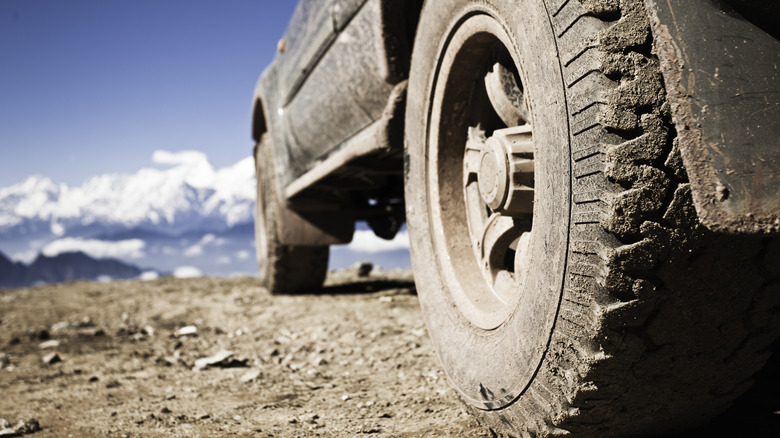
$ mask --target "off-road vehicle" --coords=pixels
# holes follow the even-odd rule
[[[780,2],[762,0],[427,0],[301,0],[272,64],[263,73],[255,91],[253,128],[257,174],[256,242],[262,283],[275,293],[317,290],[326,275],[329,245],[349,242],[357,221],[365,221],[378,236],[391,239],[406,220],[416,284],[430,337],[451,383],[472,413],[499,435],[633,436],[666,433],[706,422],[746,390],[771,353],[771,346],[780,332],[780,222],[780,41]]]

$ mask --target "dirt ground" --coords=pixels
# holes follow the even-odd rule
[[[147,282],[79,283],[0,291],[0,436],[9,436],[21,420],[34,437],[272,436],[277,437],[316,436],[491,436],[465,413],[439,366],[429,342],[409,272],[379,273],[360,280],[352,271],[330,274],[324,291],[317,295],[271,296],[251,278],[161,279]],[[753,431],[751,437],[779,431],[780,399],[771,385],[760,385],[748,398],[701,431],[711,436],[728,436],[733,431]]]

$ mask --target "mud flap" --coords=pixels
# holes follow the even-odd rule
[[[693,198],[700,221],[711,230],[734,233],[780,233],[780,142],[776,131],[780,128],[780,42],[732,10],[724,2],[711,0],[646,0],[655,48],[660,61],[679,141],[679,147],[691,184]]]

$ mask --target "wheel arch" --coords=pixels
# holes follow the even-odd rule
[[[325,246],[333,244],[346,243],[351,241],[354,230],[354,221],[346,220],[341,215],[325,212],[316,215],[299,213],[291,209],[288,201],[280,185],[281,178],[278,170],[274,170],[272,177],[266,181],[275,186],[273,192],[284,207],[276,214],[280,216],[276,225],[279,243],[286,245],[307,246]],[[273,155],[272,161],[276,160],[277,154],[284,152],[283,145],[278,144],[277,138],[275,113],[267,111],[267,105],[272,102],[274,98],[272,85],[275,74],[272,66],[261,76],[256,85],[252,106],[252,122],[251,131],[254,142],[253,156],[255,159],[257,172],[260,172],[261,161],[258,155],[261,139],[265,136],[269,137],[271,141],[269,153]],[[275,161],[275,167],[280,164]],[[266,91],[272,94],[267,95]],[[258,173],[257,178],[261,177]]]
[[[256,95],[252,107],[252,128],[251,132],[252,138],[255,142],[259,141],[262,134],[268,131],[264,108],[263,107],[263,102],[261,97]]]
[[[385,78],[390,82],[395,84],[408,78],[415,36],[424,0],[380,0],[380,25],[383,53],[386,63]]]
[[[262,76],[257,80],[253,96],[251,111],[252,122],[251,127],[251,136],[255,143],[259,142],[263,133],[268,132],[268,123],[265,108],[265,99],[263,93],[263,88],[262,84],[263,80]]]

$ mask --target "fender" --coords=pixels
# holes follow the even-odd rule
[[[255,141],[253,156],[257,158],[257,148],[260,139],[265,132],[272,138],[272,150],[266,153],[273,153],[273,158],[277,171],[273,179],[274,183],[274,192],[280,205],[287,206],[276,213],[282,216],[276,221],[277,229],[277,234],[281,243],[288,245],[317,246],[349,243],[352,239],[354,232],[354,220],[336,211],[321,212],[316,215],[302,213],[292,210],[287,199],[282,192],[279,182],[281,178],[278,169],[285,169],[286,160],[280,160],[280,148],[276,146],[280,140],[275,119],[277,114],[266,107],[267,100],[263,98],[263,89],[274,91],[274,87],[264,87],[264,83],[275,83],[275,70],[270,67],[258,81],[255,90],[252,106],[253,123],[252,128],[252,136]]]
[[[690,180],[694,203],[701,223],[714,231],[733,233],[780,233],[780,66],[780,45],[776,30],[768,33],[754,23],[778,21],[778,8],[764,0],[731,0],[742,11],[754,12],[753,22],[749,21],[722,0],[645,0],[654,41],[654,48],[659,58],[677,132],[680,152]]]

